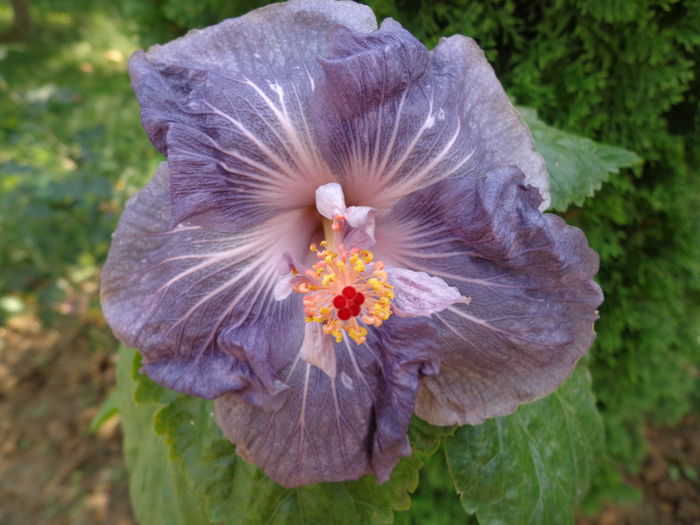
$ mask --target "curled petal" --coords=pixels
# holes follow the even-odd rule
[[[325,46],[329,33],[339,24],[361,31],[371,31],[377,26],[372,13],[366,6],[343,1],[332,4],[317,0],[299,0],[294,2],[275,4],[206,29],[192,32],[164,46],[153,46],[146,54],[138,50],[129,61],[132,83],[140,102],[144,127],[155,146],[168,157],[171,173],[172,225],[188,220],[223,231],[232,231],[258,223],[283,210],[312,205],[315,188],[333,178],[316,148],[309,118],[311,100],[320,72],[317,57]]]
[[[542,157],[535,152],[533,141],[528,129],[512,106],[481,51],[473,40],[460,36],[445,39],[431,52],[393,20],[385,20],[377,32],[369,34],[341,28],[332,34],[327,54],[321,61],[325,75],[315,94],[313,121],[325,159],[342,183],[348,202],[359,202],[378,209],[388,208],[402,197],[444,179],[460,176],[477,176],[502,166],[515,165],[525,173],[527,182],[537,187],[544,198],[540,208],[545,209],[549,201],[547,176]]]
[[[506,168],[483,176],[444,181],[404,199],[393,211],[391,218],[377,228],[377,254],[397,265],[442,278],[472,302],[452,305],[434,316],[444,350],[440,374],[423,380],[417,399],[416,413],[433,424],[479,424],[486,418],[508,414],[520,404],[550,393],[568,377],[579,358],[584,355],[595,337],[593,326],[602,297],[600,289],[592,278],[598,268],[598,259],[580,230],[567,226],[561,218],[537,211],[542,201],[537,190],[525,184],[523,175],[515,168]]]
[[[365,206],[356,206],[346,207],[344,193],[340,183],[329,183],[321,186],[316,190],[316,207],[319,213],[327,219],[334,220],[338,217],[342,218],[342,227],[339,222],[341,237],[339,242],[343,243],[346,247],[350,247],[362,249],[371,248],[374,244],[376,209]]]
[[[459,302],[468,304],[469,299],[462,296],[457,288],[448,285],[444,280],[437,277],[431,276],[424,272],[417,272],[405,269],[388,266],[386,268],[389,282],[394,288],[395,297],[392,303],[392,311],[401,316],[429,316]]]
[[[346,209],[346,223],[342,231],[343,237],[342,242],[347,246],[362,249],[371,248],[375,243],[375,225],[376,211],[374,208],[363,206],[352,206]]]
[[[342,187],[337,183],[329,183],[321,186],[316,189],[316,208],[321,215],[327,219],[332,220],[338,215],[344,215],[346,210],[346,206]]]
[[[379,482],[386,482],[400,457],[410,455],[411,449],[406,435],[420,378],[437,371],[438,356],[434,330],[426,321],[392,318],[378,330],[372,330],[364,344],[358,345],[346,340],[333,346],[336,356],[336,376],[332,377],[299,358],[284,372],[290,392],[279,410],[264,410],[245,402],[236,394],[224,396],[215,402],[217,421],[226,436],[237,444],[237,452],[263,468],[272,479],[287,487],[325,481],[339,481],[357,478],[366,473],[375,473]]]
[[[278,360],[274,352],[277,340],[301,341],[303,333],[300,298],[292,295],[283,301],[276,301],[272,295],[280,276],[280,265],[285,253],[303,251],[317,223],[304,212],[295,212],[236,235],[210,231],[189,222],[170,229],[171,218],[167,164],[163,163],[150,184],[128,202],[115,234],[102,277],[101,301],[106,318],[116,335],[128,345],[138,347],[144,355],[144,370],[160,384],[187,393],[209,398],[253,386],[273,395],[280,389],[274,377]]]

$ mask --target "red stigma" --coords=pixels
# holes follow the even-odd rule
[[[333,300],[333,304],[335,308],[340,309],[344,308],[347,304],[347,302],[348,302],[346,297],[342,295],[336,295]]]
[[[350,320],[350,318],[359,316],[361,312],[360,306],[364,303],[366,297],[352,286],[347,286],[342,289],[341,294],[336,295],[332,300],[333,305],[337,310],[337,317],[342,321]]]

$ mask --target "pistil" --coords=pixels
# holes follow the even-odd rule
[[[333,221],[324,220],[324,229],[327,240],[321,242],[319,247],[311,244],[310,250],[314,252],[318,260],[293,289],[297,292],[305,294],[303,302],[306,322],[318,322],[323,324],[323,332],[334,337],[337,342],[342,342],[344,332],[358,344],[365,343],[368,325],[379,326],[391,315],[390,305],[394,295],[393,288],[387,281],[387,275],[382,262],[374,260],[374,255],[368,250],[361,250],[354,248],[347,250],[343,244],[334,245],[344,220],[343,216],[336,216]]]

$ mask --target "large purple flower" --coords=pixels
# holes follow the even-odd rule
[[[107,320],[121,340],[142,350],[145,372],[160,385],[215,400],[217,421],[240,454],[262,467],[273,479],[286,486],[351,479],[373,472],[380,482],[387,480],[399,458],[412,452],[406,434],[412,412],[434,424],[475,424],[553,391],[563,382],[594,339],[593,325],[602,296],[593,280],[598,261],[581,232],[543,211],[548,205],[547,175],[527,128],[513,109],[477,44],[462,36],[447,37],[431,52],[391,19],[378,27],[369,8],[345,1],[301,0],[266,7],[131,57],[130,67],[146,130],[155,147],[167,157],[148,186],[129,201],[116,231],[103,277],[102,300]]]

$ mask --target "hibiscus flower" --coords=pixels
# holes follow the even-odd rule
[[[107,320],[120,340],[142,351],[145,374],[168,388],[214,400],[217,422],[239,454],[263,468],[272,479],[288,487],[316,482],[355,479],[369,472],[386,482],[399,459],[412,453],[406,432],[413,413],[436,425],[477,424],[551,392],[563,382],[594,339],[593,325],[603,296],[592,279],[599,261],[581,232],[544,211],[549,201],[547,173],[530,135],[474,40],[459,35],[445,38],[431,52],[392,19],[378,27],[371,9],[348,1],[298,0],[263,8],[132,56],[129,64],[145,130],[154,145],[166,158],[150,183],[126,204],[103,273],[102,302]]]

